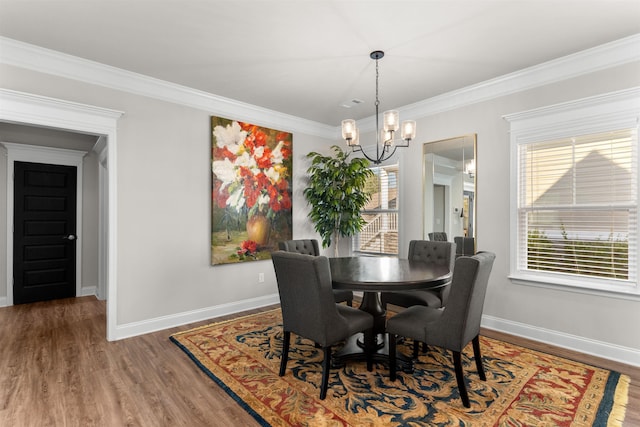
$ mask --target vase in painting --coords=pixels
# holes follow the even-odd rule
[[[249,217],[246,224],[246,228],[248,237],[248,240],[251,240],[255,242],[259,245],[263,246],[267,244],[269,240],[271,229],[271,225],[269,219],[265,216],[261,214],[256,214]]]

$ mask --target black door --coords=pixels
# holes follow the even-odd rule
[[[14,304],[27,303],[75,296],[76,288],[76,167],[22,162],[14,162],[14,268]]]

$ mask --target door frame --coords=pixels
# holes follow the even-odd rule
[[[82,267],[83,225],[82,196],[83,159],[89,153],[86,151],[74,150],[5,142],[0,142],[7,150],[7,287],[7,305],[13,305],[14,271],[13,265],[14,255],[14,208],[15,204],[14,189],[15,183],[14,179],[15,161],[22,162],[68,166],[76,166],[76,228],[75,233],[77,237],[76,244],[75,271],[76,277],[75,282],[75,296],[82,296]]]
[[[111,341],[119,339],[117,331],[117,198],[117,128],[118,120],[124,113],[120,111],[22,92],[0,88],[0,121],[45,127],[94,135],[100,137],[94,149],[100,155],[102,168],[100,168],[101,177],[105,178],[107,183],[99,189],[108,188],[108,192],[99,194],[100,205],[104,212],[100,212],[99,227],[106,230],[106,240],[99,236],[99,249],[104,255],[105,265],[98,270],[103,276],[99,278],[99,283],[106,283],[107,309],[107,340]],[[99,256],[99,263],[104,257]]]

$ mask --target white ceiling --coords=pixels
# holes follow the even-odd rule
[[[368,57],[371,50],[384,50],[386,54],[380,62],[380,110],[396,108],[609,42],[640,33],[640,0],[526,0],[322,1],[294,0],[290,1],[244,0],[225,1],[77,0],[66,1],[0,0],[0,35],[226,97],[337,127],[343,118],[364,118],[374,113],[375,63]],[[353,99],[364,100],[363,104],[348,109],[340,105]]]

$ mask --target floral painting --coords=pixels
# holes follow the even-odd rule
[[[212,143],[212,229],[211,233],[212,265],[251,261],[270,258],[271,251],[276,250],[278,241],[292,239],[292,198],[291,190],[292,160],[292,134],[225,118],[211,117]]]

